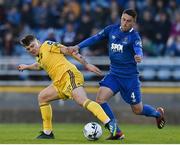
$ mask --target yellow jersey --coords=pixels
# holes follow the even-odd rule
[[[46,71],[53,82],[60,80],[64,73],[73,68],[77,69],[76,66],[67,60],[64,55],[61,51],[61,49],[60,49],[63,45],[57,42],[47,41],[45,41],[41,46],[40,48],[38,57],[36,57],[36,59],[40,67]]]

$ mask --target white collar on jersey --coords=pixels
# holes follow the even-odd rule
[[[132,28],[128,31],[131,32],[135,29]],[[121,27],[120,25],[120,28],[122,31]]]

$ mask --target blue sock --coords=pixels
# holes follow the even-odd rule
[[[144,104],[146,105],[143,105],[143,109],[141,113],[141,115],[144,115],[150,117],[160,117],[160,113],[154,108],[152,106],[148,105]]]
[[[106,103],[100,104],[104,111],[108,116],[111,120],[116,120],[114,115],[109,105],[107,104],[109,103],[104,102]],[[117,132],[120,132],[121,131],[119,127],[117,125]]]

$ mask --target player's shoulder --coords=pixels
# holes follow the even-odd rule
[[[48,50],[51,48],[52,48],[52,47],[54,44],[54,42],[49,40],[47,40],[43,42],[41,46],[41,50],[43,51]]]
[[[52,41],[50,40],[46,40],[45,42],[44,40],[44,44],[43,42],[44,46],[50,45],[48,46],[51,46],[62,47],[63,45],[59,42]]]
[[[46,42],[45,40],[43,44],[50,45],[54,44],[56,42],[54,42],[50,40],[46,40]]]
[[[135,38],[140,38],[140,35],[138,31],[134,29],[131,31],[131,35]]]
[[[107,33],[116,31],[119,26],[118,24],[112,24],[107,26],[106,25],[105,29],[102,30],[101,33],[104,32],[106,32]]]
[[[131,33],[135,35],[139,35],[139,32],[133,28],[132,27]]]

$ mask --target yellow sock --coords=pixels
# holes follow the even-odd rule
[[[43,131],[52,131],[52,109],[50,104],[48,103],[41,103],[40,105],[40,109],[43,122]]]
[[[91,100],[88,99],[84,102],[83,107],[85,108],[94,114],[101,122],[105,124],[109,122],[111,120],[109,118],[99,104]]]

